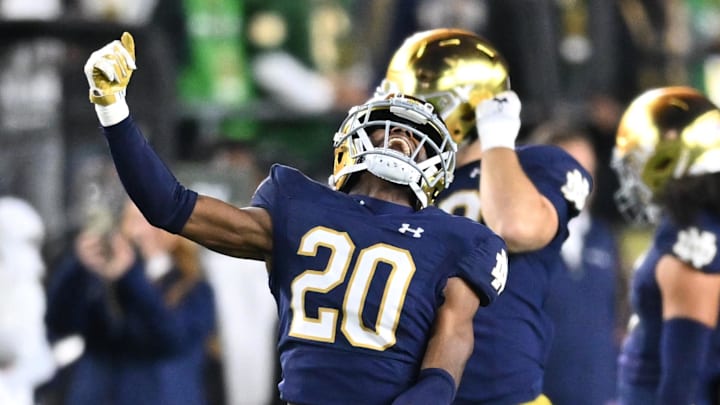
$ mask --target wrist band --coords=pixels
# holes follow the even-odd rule
[[[129,108],[124,98],[118,95],[115,103],[105,106],[95,104],[95,110],[100,123],[104,127],[112,126],[122,121],[129,116]]]

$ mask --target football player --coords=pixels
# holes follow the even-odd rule
[[[612,165],[618,174],[620,185],[616,198],[620,210],[632,223],[655,224],[652,243],[634,271],[631,288],[631,303],[633,312],[628,333],[620,355],[618,392],[621,404],[686,404],[707,405],[720,403],[720,354],[716,348],[720,338],[718,323],[720,295],[720,139],[720,111],[707,97],[692,87],[673,86],[648,90],[634,99],[625,111],[618,128]]]
[[[452,401],[465,363],[472,350],[472,318],[479,306],[492,303],[505,286],[507,263],[504,241],[484,226],[429,206],[437,194],[452,181],[456,146],[431,104],[399,95],[386,95],[352,109],[334,137],[335,163],[329,186],[313,181],[295,169],[276,164],[254,194],[250,207],[240,208],[184,188],[153,151],[130,116],[124,93],[135,66],[134,43],[131,35],[125,32],[119,41],[113,41],[92,54],[85,65],[91,96],[121,180],[129,194],[151,224],[184,236],[223,254],[266,261],[270,289],[277,302],[280,321],[279,348],[283,379],[279,386],[283,401],[299,404],[443,404]]]
[[[448,212],[462,215],[486,224],[506,241],[509,251],[509,271],[507,289],[493,306],[476,314],[474,323],[475,349],[466,367],[455,404],[492,404],[549,403],[542,393],[543,369],[552,336],[552,324],[542,305],[552,288],[549,282],[554,272],[562,271],[560,248],[568,233],[567,224],[583,207],[592,187],[592,179],[585,169],[567,153],[556,146],[538,145],[516,148],[515,143],[520,127],[520,100],[510,88],[507,64],[492,44],[472,32],[456,29],[435,29],[417,33],[407,38],[393,55],[378,94],[392,90],[419,97],[433,104],[448,126],[451,135],[459,145],[455,181],[436,200],[437,206]]]

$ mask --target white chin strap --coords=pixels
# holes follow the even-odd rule
[[[370,154],[366,156],[364,162],[369,172],[382,179],[397,184],[409,186],[420,203],[423,208],[427,206],[428,203],[426,194],[418,185],[421,175],[417,168],[412,165],[403,154],[391,150],[381,154]]]
[[[414,184],[419,180],[420,174],[410,163],[406,161],[405,156],[399,153],[392,151],[386,151],[381,154],[374,153],[368,154],[365,158],[365,162],[368,171],[380,178],[397,184],[406,185]]]

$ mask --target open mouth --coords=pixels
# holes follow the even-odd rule
[[[414,148],[414,144],[407,138],[403,136],[391,136],[388,141],[388,148],[402,153],[406,156],[410,157]]]

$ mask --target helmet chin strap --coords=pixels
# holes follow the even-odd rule
[[[405,161],[385,155],[375,154],[373,155],[368,155],[363,163],[355,165],[351,169],[346,167],[335,175],[329,175],[329,184],[335,184],[335,179],[345,175],[367,171],[379,178],[389,182],[402,185],[406,185],[410,188],[417,199],[421,208],[427,207],[428,203],[427,195],[413,178],[417,179],[421,176],[418,171]],[[408,174],[398,179],[397,172],[397,167],[404,166],[401,172]],[[395,166],[395,171],[391,168]]]
[[[365,162],[368,171],[380,178],[397,184],[408,185],[417,182],[420,176],[418,170],[405,160],[392,155],[400,153],[385,150],[383,153],[378,153],[368,154],[365,158]]]
[[[417,183],[412,183],[409,185],[413,192],[417,198],[421,208],[425,208],[428,204],[428,200],[427,196],[423,190],[419,187]]]
[[[371,154],[367,155],[364,162],[369,172],[382,179],[397,184],[409,186],[423,208],[427,206],[428,202],[427,196],[418,184],[421,174],[416,166],[414,166],[407,161],[404,156],[397,152],[390,150],[380,154]]]

